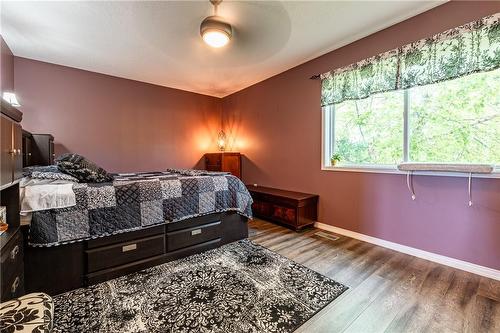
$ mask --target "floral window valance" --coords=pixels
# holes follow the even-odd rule
[[[500,67],[500,12],[456,28],[445,31],[430,38],[424,39],[335,70],[320,75],[322,82],[322,106],[332,105],[347,100],[362,99],[376,93],[408,88],[435,83],[456,78],[473,73],[493,70]]]

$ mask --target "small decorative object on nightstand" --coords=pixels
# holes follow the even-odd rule
[[[219,153],[209,153],[205,154],[205,166],[206,170],[210,171],[214,171],[229,172],[236,177],[241,178],[241,154],[236,152],[223,152]]]

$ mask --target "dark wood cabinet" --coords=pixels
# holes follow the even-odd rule
[[[32,149],[34,142],[33,144],[33,139],[32,134],[24,130],[22,132],[22,157],[23,167],[29,166],[33,165],[33,159],[32,155],[33,153]]]
[[[32,165],[50,165],[54,163],[54,137],[50,134],[32,134],[32,148],[31,146],[32,154]]]
[[[290,191],[260,186],[246,185],[254,201],[252,208],[254,216],[279,223],[289,227],[297,231],[309,226],[312,226],[317,219],[317,207],[319,195]]]
[[[22,176],[22,129],[20,123],[22,119],[22,113],[1,99],[0,106],[1,111],[0,122],[1,149],[0,164],[0,206],[6,207],[6,222],[8,225],[8,229],[0,235],[0,301],[5,301],[20,296],[24,294],[24,272],[23,249],[23,238],[19,228],[20,221],[19,214],[20,210],[19,189],[19,180]]]
[[[23,238],[21,233],[19,227],[12,227],[0,236],[0,256],[1,281],[0,285],[1,293],[1,302],[6,301],[20,296],[24,294],[24,272],[23,249]]]
[[[15,149],[16,153],[13,157],[13,180],[16,180],[22,178],[22,167],[23,169],[22,160],[22,129],[20,123],[12,123],[13,143],[13,149]]]
[[[223,152],[219,153],[209,153],[205,154],[205,166],[206,170],[210,171],[214,171],[229,172],[236,177],[241,178],[241,154],[236,152]]]
[[[12,130],[12,121],[2,115],[0,119],[1,123],[1,127],[0,131],[1,137],[1,154],[0,158],[1,168],[1,185],[5,185],[12,182],[13,178],[12,173],[12,136],[11,128]]]
[[[50,165],[54,164],[54,137],[50,134],[33,134],[29,132],[22,130],[22,166],[24,167],[37,165],[42,166]]]
[[[8,185],[13,182],[22,177],[22,130],[19,122],[22,116],[16,119],[10,118],[3,113],[4,109],[2,104],[2,112],[0,121],[1,141],[1,154],[0,158],[1,164],[1,169],[0,182],[2,187]]]

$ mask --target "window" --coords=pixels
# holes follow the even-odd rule
[[[376,94],[360,100],[349,100],[323,108],[324,144],[324,166],[331,166],[330,157],[334,154],[339,154],[341,166],[373,166],[393,166],[403,161],[427,162],[476,163],[500,163],[500,68],[493,71],[469,75],[456,79],[425,86],[419,86],[408,89]]]

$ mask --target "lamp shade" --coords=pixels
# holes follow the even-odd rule
[[[220,130],[218,135],[217,142],[218,149],[221,151],[225,151],[226,147],[226,142],[227,140],[225,132],[222,130]]]
[[[17,107],[21,106],[18,101],[16,96],[15,93],[11,92],[3,92],[3,99],[13,106],[16,107]]]

